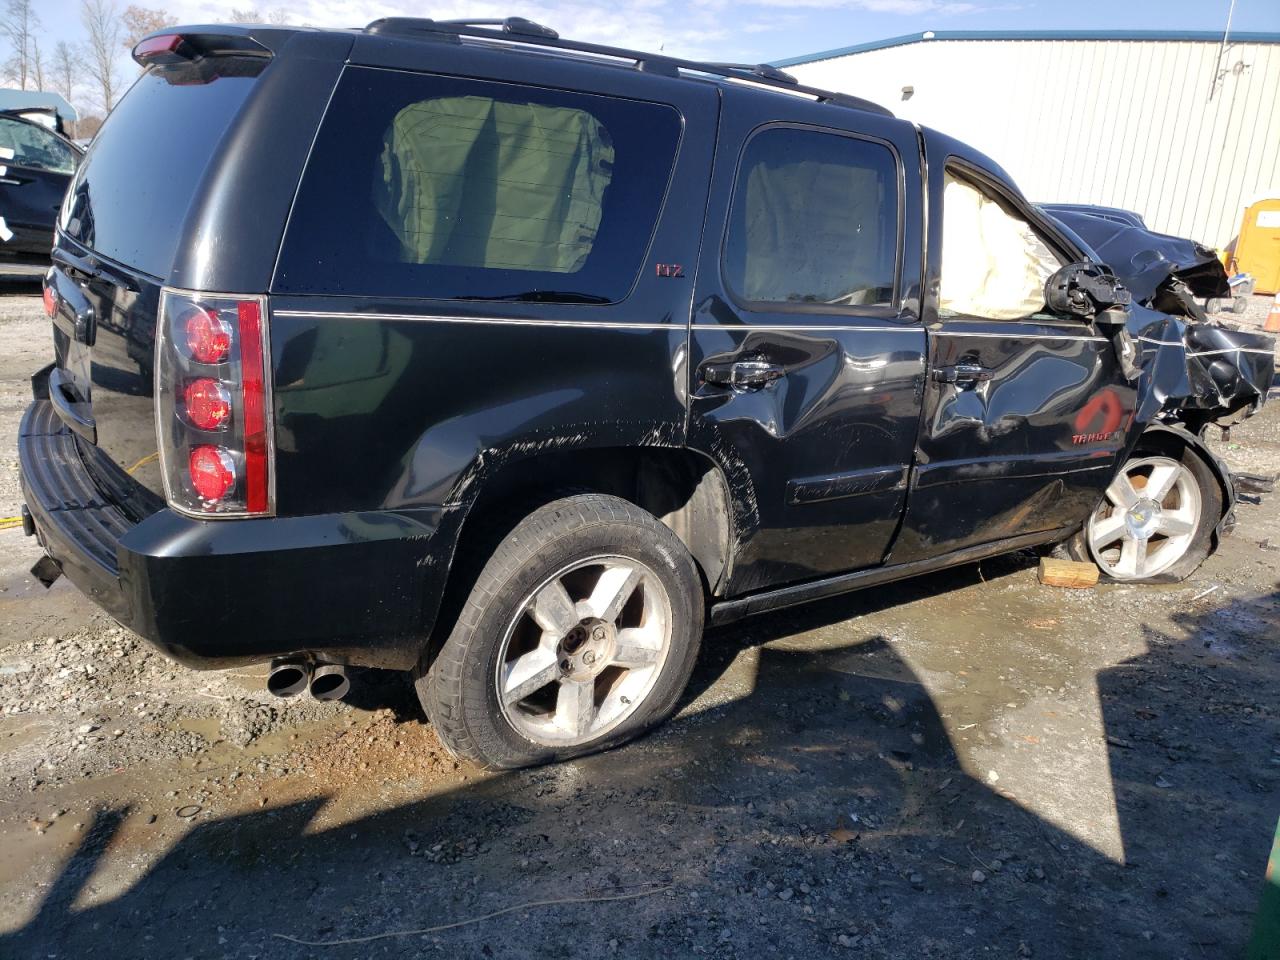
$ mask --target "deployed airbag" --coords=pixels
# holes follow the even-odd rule
[[[1004,320],[1020,319],[1044,310],[1044,282],[1063,265],[1023,219],[1008,215],[1000,204],[969,184],[948,174],[944,181],[942,261],[939,296],[941,313]]]
[[[611,181],[615,150],[605,128],[594,116],[576,109],[469,96],[438,98],[414,103],[400,111],[386,132],[374,200],[379,213],[400,242],[404,262],[468,267],[574,273],[585,264],[600,226],[605,192]]]

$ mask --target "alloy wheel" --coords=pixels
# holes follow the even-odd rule
[[[1196,477],[1185,465],[1171,458],[1155,456],[1138,458],[1128,462],[1106,490],[1105,498],[1087,524],[1087,538],[1092,557],[1105,574],[1116,580],[1141,580],[1164,573],[1186,554],[1194,540],[1201,521],[1202,501]]]
[[[669,652],[672,632],[671,602],[659,578],[648,566],[628,558],[607,555],[574,562],[547,579],[528,596],[507,629],[498,656],[495,683],[502,714],[518,733],[541,745],[561,747],[583,743],[603,735],[632,715],[652,690]]]

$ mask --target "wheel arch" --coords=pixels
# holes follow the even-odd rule
[[[676,534],[694,559],[708,597],[721,596],[730,574],[735,531],[728,484],[720,467],[708,457],[684,446],[626,446],[543,450],[505,459],[464,486],[452,507],[460,514],[451,564],[437,610],[424,611],[425,627],[436,638],[449,628],[476,577],[498,543],[520,520],[541,506],[567,494],[591,492],[617,496],[651,513]]]

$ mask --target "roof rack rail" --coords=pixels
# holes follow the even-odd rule
[[[768,64],[745,64],[702,62],[661,54],[653,54],[605,45],[563,39],[552,29],[520,17],[472,20],[433,20],[428,18],[388,17],[373,21],[364,28],[364,32],[377,35],[406,35],[437,39],[455,43],[463,36],[546,47],[630,61],[641,71],[676,77],[685,71],[722,77],[814,97],[817,101],[839,105],[887,116],[894,116],[886,108],[865,99],[802,84],[793,76]]]

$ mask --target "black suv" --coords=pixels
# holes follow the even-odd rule
[[[31,117],[46,114],[44,110],[0,110],[0,263],[32,264],[41,269],[49,263],[49,252],[54,239],[54,226],[59,206],[82,155],[81,149],[63,135]]]
[[[1060,542],[1123,581],[1183,578],[1200,564],[1231,517],[1231,476],[1176,419],[1196,350],[1214,351],[1212,332],[1139,306],[1074,235],[1027,203],[997,165],[964,145],[855,98],[802,86],[774,68],[701,63],[565,41],[536,24],[386,19],[352,31],[217,26],[172,29],[143,39],[134,54],[147,70],[108,119],[67,193],[46,288],[56,362],[37,375],[19,446],[29,526],[49,554],[36,568],[46,582],[63,572],[120,621],[187,665],[216,668],[273,658],[272,690],[340,693],[350,664],[412,671],[427,712],[451,750],[497,768],[537,763],[614,745],[667,717],[682,694],[706,622],[715,623],[1028,546]]]

